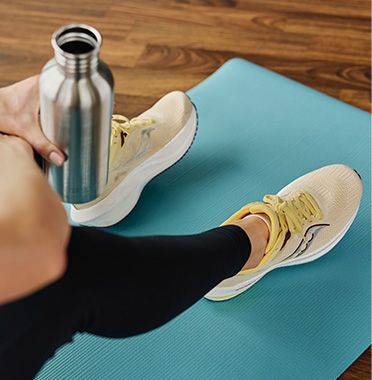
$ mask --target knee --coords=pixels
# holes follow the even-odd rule
[[[0,277],[2,281],[0,281],[0,304],[4,303],[27,296],[40,289],[59,280],[65,274],[67,263],[67,259],[64,251],[53,251],[45,252],[39,247],[35,248],[29,247],[22,250],[18,247],[18,251],[11,250],[12,255],[9,255],[7,251],[0,252]]]
[[[30,244],[32,252],[28,252],[30,256],[34,257],[34,261],[40,269],[40,275],[44,277],[43,279],[49,283],[56,281],[63,276],[66,271],[68,259],[67,251],[71,230],[70,226],[65,223],[56,223],[56,225],[50,228],[45,226],[46,221],[44,221],[39,223],[37,227],[32,230],[34,236],[30,240]],[[58,214],[53,217],[57,218]]]
[[[67,253],[63,250],[57,250],[53,252],[49,252],[49,256],[48,258],[43,266],[44,275],[46,281],[51,282],[57,281],[59,279],[65,274],[67,266]]]
[[[67,254],[65,250],[55,247],[45,247],[41,244],[27,252],[29,259],[24,261],[23,270],[20,267],[16,277],[24,276],[25,284],[29,283],[30,289],[34,282],[35,286],[39,284],[39,287],[43,287],[59,280],[65,274],[67,266]]]

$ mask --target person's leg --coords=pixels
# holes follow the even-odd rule
[[[0,134],[0,255],[0,304],[28,295],[49,284],[61,277],[65,270],[67,258],[66,252],[70,234],[67,216],[59,197],[50,187],[47,180],[33,160],[33,153],[31,148],[23,139],[12,136],[8,136]]]
[[[25,298],[0,306],[0,378],[13,379],[27,379],[35,375],[47,359],[52,356],[57,348],[71,339],[76,332],[88,332],[99,335],[119,338],[140,334],[160,326],[181,313],[196,302],[221,281],[237,273],[248,260],[251,246],[250,240],[242,228],[232,225],[189,236],[134,237],[130,238],[113,235],[100,230],[88,228],[73,228],[68,250],[68,263],[66,273],[60,280]]]
[[[222,280],[235,274],[241,269],[248,258],[250,250],[250,243],[248,237],[239,227],[229,226],[211,230],[200,234],[187,236],[169,236],[128,238],[111,235],[99,230],[84,228],[73,230],[70,246],[70,275],[79,276],[79,282],[76,286],[80,288],[86,286],[90,304],[89,309],[92,313],[90,321],[85,327],[86,331],[105,336],[126,337],[145,332],[162,325],[192,305]]]
[[[62,344],[72,339],[75,332],[84,331],[106,336],[123,337],[141,333],[161,325],[185,310],[226,277],[234,275],[243,266],[252,266],[261,257],[260,246],[265,240],[263,231],[265,227],[256,229],[260,222],[239,221],[238,225],[218,229],[194,236],[174,237],[124,238],[93,229],[74,229],[71,237],[65,213],[57,196],[51,189],[32,159],[32,151],[21,139],[0,135],[0,166],[3,174],[0,178],[0,198],[6,200],[0,207],[0,229],[2,240],[0,247],[0,379],[30,379]],[[248,261],[250,245],[253,250]]]

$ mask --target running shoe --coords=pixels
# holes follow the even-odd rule
[[[275,195],[266,195],[261,202],[250,203],[231,216],[223,225],[239,220],[250,214],[266,214],[270,220],[270,236],[263,258],[258,266],[252,269],[243,270],[236,275],[223,281],[208,293],[205,297],[210,300],[219,301],[230,299],[246,291],[269,272],[277,268],[307,263],[321,257],[331,250],[342,238],[350,227],[356,216],[362,196],[362,184],[359,174],[354,170],[344,165],[338,164],[324,167],[309,173],[295,180],[281,190]]]
[[[71,218],[75,222],[83,225],[105,227],[115,224],[127,216],[136,204],[145,185],[156,176],[176,163],[186,154],[194,139],[198,122],[196,109],[190,100],[183,92],[175,91],[164,96],[151,108],[132,120],[120,115],[113,115],[112,123],[110,153],[109,176],[107,185],[103,193],[96,199],[90,202],[82,204],[75,204],[71,206]]]

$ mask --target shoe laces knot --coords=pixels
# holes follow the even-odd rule
[[[129,135],[139,128],[145,128],[156,122],[154,120],[148,117],[138,117],[130,119],[122,115],[113,115],[112,118],[111,128],[110,145],[110,157],[109,164],[111,168],[114,161],[121,151]]]
[[[147,117],[140,117],[142,118],[137,117],[130,119],[122,115],[112,115],[111,137],[110,142],[111,146],[118,144],[120,144],[120,148],[123,147],[126,140],[129,134],[140,128],[144,128],[149,126],[154,123],[154,119]]]
[[[292,233],[299,233],[303,231],[305,221],[306,222],[311,222],[322,219],[323,215],[319,206],[313,197],[308,192],[301,190],[290,199],[284,201],[279,195],[266,195],[263,200],[277,213],[281,230],[286,233],[288,231]]]

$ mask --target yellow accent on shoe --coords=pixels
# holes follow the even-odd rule
[[[315,220],[319,220],[323,219],[323,215],[318,204],[312,196],[307,191],[300,191],[292,196],[289,200],[284,200],[277,195],[265,195],[262,202],[254,202],[247,205],[242,208],[223,223],[222,225],[226,225],[241,219],[250,214],[265,214],[270,218],[271,228],[270,237],[263,258],[257,267],[240,271],[238,274],[252,273],[258,270],[279,252],[284,243],[288,232],[292,234],[301,233],[303,230],[305,222],[311,223]]]
[[[110,166],[120,150],[124,145],[128,135],[134,131],[139,128],[144,128],[150,125],[154,124],[154,120],[148,117],[138,118],[138,117],[130,119],[125,116],[116,114],[112,116],[111,134],[110,141]]]

